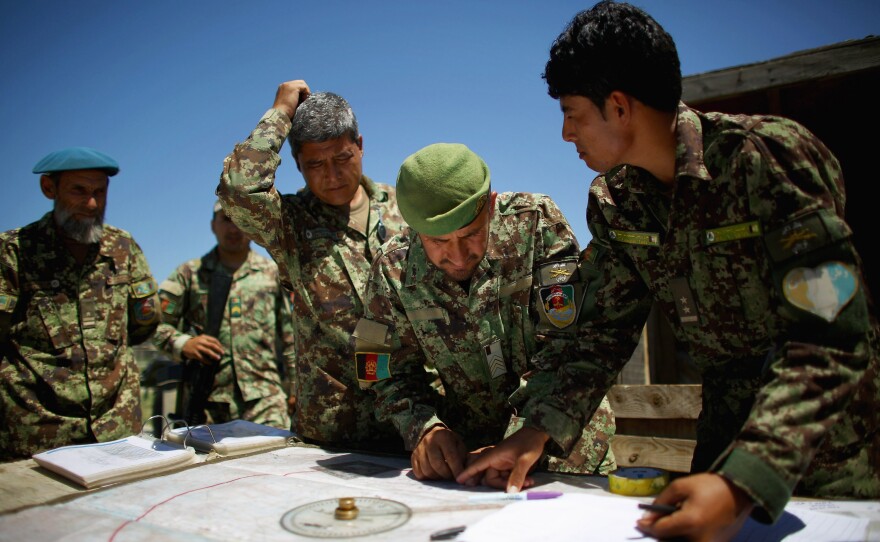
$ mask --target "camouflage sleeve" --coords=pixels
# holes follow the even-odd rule
[[[442,423],[438,417],[434,398],[437,392],[430,386],[429,374],[425,369],[425,362],[415,333],[407,318],[397,292],[390,287],[385,271],[384,259],[380,257],[374,263],[365,291],[365,315],[358,324],[355,336],[356,359],[372,353],[388,355],[386,378],[379,378],[370,388],[377,394],[376,415],[379,420],[393,423],[402,436],[407,450],[414,450],[425,431]]]
[[[0,347],[5,344],[9,334],[12,320],[12,315],[19,299],[18,272],[17,274],[18,262],[17,252],[8,241],[8,237],[4,233],[0,238]]]
[[[257,243],[271,251],[269,247],[282,246],[278,237],[284,230],[282,226],[281,198],[274,185],[275,174],[281,162],[279,152],[291,127],[291,120],[279,110],[271,109],[263,115],[256,127],[245,141],[236,145],[231,153],[225,158],[219,184],[216,192],[228,217]]]
[[[773,137],[750,137],[744,141],[730,174],[745,177],[753,207],[760,216],[772,279],[773,321],[781,322],[767,373],[768,380],[759,393],[743,429],[712,467],[750,494],[772,520],[780,516],[791,493],[809,467],[821,468],[821,460],[811,466],[820,444],[830,439],[838,450],[856,447],[871,426],[872,412],[864,412],[861,419],[844,419],[844,414],[866,372],[872,354],[870,302],[864,287],[860,259],[851,242],[852,233],[844,220],[843,202],[844,182],[838,162],[824,145],[799,125],[776,124]],[[820,293],[835,292],[818,303]],[[876,402],[876,384],[873,397],[865,403]],[[859,390],[873,389],[867,383]]]
[[[167,354],[173,361],[183,362],[182,353],[183,345],[193,337],[185,327],[191,326],[181,317],[187,313],[189,296],[187,294],[192,285],[190,280],[192,276],[185,264],[177,268],[167,279],[160,284],[158,293],[160,305],[161,322],[152,338],[155,346]]]
[[[130,269],[131,283],[128,312],[128,336],[130,345],[137,345],[147,340],[153,334],[160,322],[159,305],[156,282],[152,275],[145,257],[138,244],[132,239],[131,248],[131,265]]]
[[[590,244],[580,255],[578,270],[583,288],[573,341],[553,343],[539,354],[537,362],[553,368],[553,358],[561,360],[555,370],[553,392],[548,402],[531,406],[529,421],[541,427],[551,435],[557,448],[547,450],[554,455],[567,454],[574,441],[570,439],[584,426],[598,407],[635,348],[651,306],[649,292],[637,272],[625,261],[618,258],[603,241],[605,229],[596,199],[602,194],[604,178],[598,177],[591,187],[587,210],[588,224],[592,237]]]
[[[541,313],[541,293],[549,288],[543,287],[548,263],[554,263],[554,269],[561,262],[572,262],[562,269],[570,269],[576,274],[564,283],[575,292],[576,313],[582,317],[561,330],[543,335],[539,351],[532,357],[531,364],[534,368],[529,377],[525,388],[516,392],[530,395],[521,412],[528,425],[540,428],[552,438],[547,451],[554,455],[566,455],[580,436],[584,427],[604,397],[606,389],[613,381],[617,371],[603,359],[604,351],[590,351],[598,339],[605,341],[616,347],[615,338],[606,337],[604,330],[592,337],[585,334],[586,314],[596,310],[595,301],[589,307],[585,306],[585,292],[596,291],[599,285],[596,277],[586,277],[582,262],[578,265],[579,247],[571,228],[556,205],[548,199],[541,207],[543,211],[536,233],[535,275],[537,283],[533,293],[532,314]],[[632,344],[622,359],[626,360],[636,344]],[[538,393],[528,393],[529,386]],[[618,306],[619,299],[614,298],[614,306]]]
[[[280,339],[285,377],[288,382],[288,391],[290,396],[296,397],[295,380],[296,348],[295,341],[294,326],[291,308],[293,293],[285,289],[281,284],[279,279],[278,286],[279,291],[278,310],[276,320],[279,328],[277,332]]]

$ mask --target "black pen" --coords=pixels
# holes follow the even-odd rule
[[[466,526],[459,526],[447,529],[446,529],[432,533],[430,536],[430,540],[447,540],[452,539],[456,537],[466,529]]]
[[[667,515],[676,512],[679,508],[673,505],[653,504],[639,503],[638,508],[649,511],[663,515]]]

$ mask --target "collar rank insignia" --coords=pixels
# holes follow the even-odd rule
[[[560,329],[566,328],[575,321],[576,313],[576,306],[573,285],[557,285],[559,284],[548,287],[540,288],[539,293],[541,301],[541,307],[550,323]]]

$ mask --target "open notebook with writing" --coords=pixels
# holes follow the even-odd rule
[[[180,444],[194,447],[201,452],[213,452],[222,457],[234,456],[270,450],[291,445],[297,442],[296,436],[293,432],[265,425],[243,420],[234,420],[226,423],[173,428],[166,432],[166,440]]]
[[[194,448],[165,440],[155,438],[146,434],[140,434],[112,441],[60,447],[35,454],[31,457],[40,466],[67,478],[87,488],[93,488],[120,482],[134,480],[184,467],[198,462]]]

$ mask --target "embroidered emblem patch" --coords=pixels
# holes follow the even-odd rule
[[[154,298],[150,297],[137,302],[134,306],[134,313],[136,321],[140,324],[148,324],[153,322],[156,317]]]
[[[359,381],[366,382],[374,382],[390,378],[390,354],[386,353],[358,352],[355,355],[357,377]]]
[[[506,373],[507,371],[502,352],[501,345],[499,340],[496,340],[489,344],[483,345],[484,355],[491,378],[496,378]]]
[[[157,291],[156,283],[150,279],[146,279],[148,280],[141,281],[137,283],[132,286],[132,290],[135,297],[139,298],[144,297],[151,295]]]
[[[242,307],[241,298],[236,296],[237,297],[230,297],[229,302],[230,318],[240,318],[242,314]]]
[[[176,308],[177,303],[168,298],[161,298],[161,308],[162,312],[166,314],[173,315]]]
[[[541,288],[539,292],[542,308],[548,320],[556,327],[562,329],[568,326],[574,322],[576,315],[576,306],[574,294],[574,286],[570,285],[555,285],[545,288]]]
[[[807,311],[831,322],[835,319],[840,312],[854,297],[858,287],[858,280],[851,267],[841,262],[832,261],[820,265],[814,268],[794,268],[786,274],[782,282],[783,294],[788,301],[797,308]]]
[[[4,294],[0,294],[0,311],[8,312],[12,312],[17,302],[17,298],[18,297]]]

